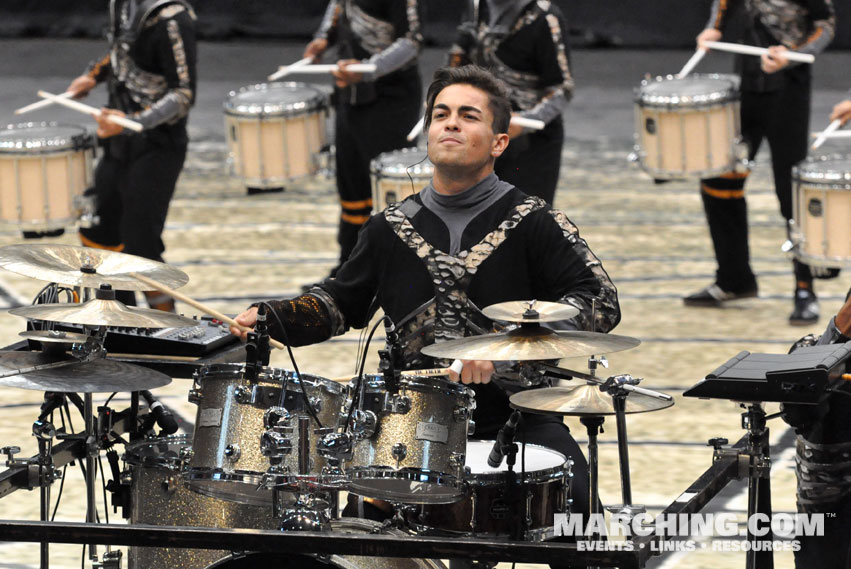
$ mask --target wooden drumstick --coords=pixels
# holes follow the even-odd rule
[[[406,137],[407,141],[412,141],[418,137],[422,132],[424,124],[425,117],[421,117]]]
[[[130,273],[133,277],[157,290],[194,307],[212,317],[223,321],[243,331],[250,332],[251,328],[241,325],[231,318],[197,301],[162,284],[136,272]],[[285,345],[279,341],[269,338],[270,345],[279,349],[285,349]]]
[[[45,99],[85,114],[93,114],[100,115],[101,111],[98,109],[75,100],[63,98],[60,96],[39,90],[38,95]],[[113,122],[136,132],[142,132],[144,128],[141,124],[125,117],[121,117],[112,115],[108,115],[106,120]]]
[[[683,78],[687,76],[698,64],[704,57],[709,50],[698,48],[695,52],[676,76],[678,78]]]
[[[769,49],[753,46],[723,42],[707,41],[703,44],[714,50],[723,51],[747,55],[761,56],[769,53]],[[792,51],[788,51],[783,54],[786,59],[797,62],[813,64],[816,57],[810,54],[805,54]]]
[[[840,119],[836,119],[829,124],[817,137],[811,147],[812,151],[818,149],[830,136],[833,133],[842,125],[842,121]]]
[[[817,138],[823,136],[828,139],[847,138],[851,138],[851,130],[839,130],[841,131],[832,132],[827,134],[823,133],[817,133],[815,132],[810,135],[814,138]]]
[[[444,376],[449,374],[449,371],[456,371],[456,373],[460,373],[460,369],[456,368],[456,362],[460,365],[460,360],[455,360],[451,366],[447,368],[437,368],[417,370],[405,370],[400,372],[401,377],[427,377]],[[333,378],[329,378],[333,381],[338,382],[346,382],[354,379],[355,375],[347,375]]]
[[[42,99],[42,100],[35,102],[15,110],[13,114],[20,115],[49,106],[55,103],[53,100],[47,99]],[[70,91],[68,91],[56,96],[66,99],[73,97],[75,93]]]
[[[267,81],[274,81],[298,70],[298,68],[303,67],[310,64],[313,60],[311,57],[306,57],[287,66],[280,66],[276,72],[267,77]]]

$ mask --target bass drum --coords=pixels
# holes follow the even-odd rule
[[[331,555],[284,555],[279,552],[233,554],[208,566],[207,569],[298,569],[326,569],[330,568],[351,569],[446,569],[445,565],[438,560],[424,559]],[[337,533],[362,534],[379,533],[393,535],[406,535],[402,531],[395,529],[381,529],[381,523],[357,518],[342,518],[331,521],[332,531]]]

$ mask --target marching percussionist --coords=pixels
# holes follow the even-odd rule
[[[508,131],[512,144],[497,161],[495,170],[500,179],[522,189],[528,194],[538,196],[553,204],[559,173],[564,136],[563,113],[573,94],[574,82],[570,69],[565,19],[560,10],[548,0],[476,0],[471,20],[459,26],[457,39],[450,50],[449,63],[456,66],[471,63],[487,68],[507,84],[513,113],[524,118],[542,120],[546,125],[542,131],[532,131],[512,124]]]
[[[331,0],[315,37],[305,48],[304,57],[318,60],[331,45],[337,44],[339,71],[335,71],[335,155],[336,179],[341,208],[338,236],[340,251],[339,263],[330,274],[335,275],[340,265],[349,257],[356,242],[358,232],[367,221],[372,210],[371,160],[379,154],[409,146],[406,135],[419,118],[421,110],[422,89],[417,60],[423,39],[421,32],[421,10],[419,0]],[[346,70],[346,65],[362,62],[376,64],[376,71],[367,75]]]
[[[102,58],[92,63],[84,74],[74,79],[67,90],[79,97],[84,96],[100,82],[106,81],[109,92],[108,107],[95,117],[98,122],[97,136],[102,140],[104,152],[94,174],[94,187],[86,193],[94,195],[98,220],[94,226],[80,229],[81,242],[86,246],[119,251],[160,261],[165,248],[161,237],[170,202],[185,159],[188,142],[186,125],[190,108],[195,100],[196,78],[196,15],[186,0],[110,0],[109,52]],[[174,301],[164,294],[145,292],[148,303],[152,308],[174,311]],[[133,133],[106,119],[108,115],[126,116],[142,124],[145,129],[140,133]],[[130,292],[119,298],[127,304],[136,304]]]
[[[610,331],[621,320],[617,292],[603,267],[566,215],[503,181],[494,172],[494,162],[509,146],[508,127],[511,109],[504,87],[493,75],[475,66],[438,69],[428,90],[425,127],[428,135],[428,154],[436,170],[430,184],[420,192],[372,217],[363,228],[353,254],[333,279],[328,279],[297,298],[270,302],[285,330],[281,330],[274,317],[266,319],[273,336],[294,346],[318,343],[352,328],[364,328],[379,307],[393,321],[401,339],[406,369],[434,368],[435,362],[420,353],[421,348],[431,343],[489,332],[494,324],[481,313],[480,308],[510,300],[535,299],[558,302],[578,308],[578,316],[558,324],[567,329]],[[496,371],[507,368],[489,361],[465,361],[460,375],[450,371],[450,379],[472,385],[476,393],[476,438],[493,438],[510,415],[508,396],[521,388]],[[552,448],[576,460],[573,492],[575,512],[588,512],[587,464],[560,416],[526,415],[524,440]],[[258,308],[251,308],[235,318],[241,325],[254,326]]]
[[[825,532],[823,536],[799,536],[801,548],[795,552],[796,568],[823,567],[848,567],[851,562],[851,552],[848,539],[851,534],[851,420],[851,389],[846,382],[817,405],[784,404],[782,408],[784,420],[796,429],[796,442],[797,507],[800,512],[812,514],[825,513]],[[851,342],[851,289],[845,302],[820,337],[809,335],[798,341],[791,351],[804,346]]]
[[[769,49],[769,53],[760,57],[740,56],[736,61],[741,77],[741,121],[742,137],[749,147],[749,159],[753,161],[764,138],[770,146],[775,189],[783,217],[788,221],[793,215],[792,167],[807,156],[811,89],[811,65],[789,62],[786,51],[813,54],[821,53],[833,38],[835,25],[834,11],[831,0],[714,0],[709,24],[697,37],[698,48],[707,49],[704,42],[720,40],[724,26],[734,8],[743,7],[747,21],[745,43]],[[731,300],[757,296],[757,280],[750,266],[747,211],[744,188],[748,173],[730,172],[716,178],[700,180],[701,193],[718,266],[715,281],[703,289],[684,298],[685,304],[691,306],[718,307]],[[793,310],[788,319],[791,325],[805,325],[818,320],[819,310],[813,286],[813,269],[794,259],[795,290]],[[836,270],[821,270],[820,277],[836,276]]]

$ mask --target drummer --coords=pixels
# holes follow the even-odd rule
[[[81,244],[91,247],[118,251],[160,261],[165,248],[161,237],[171,199],[185,159],[188,141],[186,128],[189,110],[195,100],[196,66],[195,14],[186,0],[169,0],[157,2],[141,2],[137,0],[110,0],[112,45],[104,57],[90,64],[86,72],[72,81],[67,90],[79,97],[85,96],[100,82],[107,81],[109,93],[108,107],[98,117],[97,135],[103,142],[104,153],[95,171],[93,188],[87,192],[95,197],[97,222],[93,226],[80,229]],[[153,307],[174,312],[174,300],[157,292],[145,292],[147,303]],[[140,133],[133,133],[106,119],[107,115],[127,116],[142,124],[145,129]],[[118,300],[135,306],[135,294],[122,291]]]
[[[379,307],[392,320],[400,334],[406,369],[435,368],[435,362],[420,353],[420,348],[431,343],[485,333],[494,327],[478,308],[513,300],[536,299],[563,303],[580,309],[577,317],[558,323],[560,328],[609,332],[621,318],[616,289],[603,267],[566,215],[496,177],[493,163],[509,147],[508,127],[511,109],[504,86],[488,72],[475,66],[438,69],[428,90],[425,127],[428,135],[428,156],[436,168],[431,183],[420,192],[372,217],[363,229],[353,253],[334,278],[326,280],[299,297],[269,302],[277,317],[267,318],[273,336],[295,347],[320,342],[353,328],[364,328]],[[507,379],[510,362],[465,361],[460,375],[450,371],[450,379],[472,385],[476,393],[476,438],[493,439],[510,415],[508,396],[521,388]],[[573,491],[575,512],[588,512],[587,463],[560,416],[526,415],[524,440],[553,448],[576,461]],[[251,307],[235,319],[246,327],[255,325],[257,308]]]
[[[815,55],[823,51],[833,38],[835,26],[834,12],[831,0],[813,0],[806,2],[795,0],[714,0],[710,19],[706,28],[697,37],[698,47],[706,49],[704,42],[721,40],[722,30],[737,6],[745,5],[748,21],[746,43],[768,48],[769,53],[760,57],[743,56],[738,59],[741,75],[741,117],[742,135],[749,148],[749,159],[754,160],[764,137],[770,146],[775,189],[783,216],[788,222],[793,216],[792,167],[807,156],[811,91],[811,65],[790,63],[785,54],[788,50]],[[717,178],[700,180],[701,193],[718,266],[715,282],[683,299],[688,306],[719,307],[732,300],[757,296],[757,280],[751,268],[749,254],[747,209],[744,191],[747,173],[730,172]],[[790,325],[806,325],[819,319],[819,309],[813,285],[813,276],[828,278],[838,275],[837,270],[823,269],[814,275],[817,270],[794,259],[794,307],[789,317]]]
[[[573,94],[574,82],[569,65],[569,52],[566,35],[567,28],[563,14],[554,3],[531,0],[483,0],[474,11],[472,20],[461,25],[449,55],[449,64],[456,66],[471,63],[486,67],[507,83],[513,113],[521,117],[543,121],[546,125],[541,131],[532,131],[512,124],[507,131],[512,143],[496,163],[495,172],[503,180],[523,189],[528,194],[538,196],[553,204],[559,174],[564,136],[563,114]]]

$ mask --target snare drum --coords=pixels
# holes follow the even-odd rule
[[[373,182],[373,206],[375,211],[381,211],[391,204],[402,200],[409,196],[422,190],[430,181],[434,172],[433,164],[429,161],[426,149],[416,148],[405,148],[381,154],[371,162],[371,170]]]
[[[272,486],[285,490],[298,489],[298,482],[302,482],[314,489],[325,489],[338,485],[341,477],[332,471],[326,458],[320,456],[316,447],[320,437],[335,428],[343,400],[343,387],[328,379],[303,373],[300,380],[292,371],[263,367],[254,381],[245,378],[245,364],[216,364],[200,368],[194,375],[195,385],[190,392],[189,400],[198,405],[193,446],[194,454],[186,476],[189,488],[205,495],[248,504],[262,505],[272,503]],[[261,444],[268,427],[280,427],[286,448],[277,447],[276,452],[286,453],[274,470],[274,485],[267,484],[271,464],[268,451]],[[301,390],[302,384],[324,429],[318,429],[314,421],[310,420],[306,440],[302,440],[298,424],[301,417],[308,416]],[[307,474],[299,471],[299,452],[307,453]],[[270,422],[270,412],[276,419]]]
[[[92,185],[95,137],[84,128],[79,126],[44,122],[10,125],[0,130],[0,221],[17,224],[25,230],[48,231],[62,228],[76,222],[81,214],[83,192]]]
[[[468,441],[467,446],[465,483],[467,488],[465,498],[453,504],[421,506],[419,512],[408,519],[418,533],[491,537],[511,537],[513,528],[518,528],[519,534],[527,541],[538,541],[551,538],[554,534],[554,518],[556,513],[567,513],[572,479],[572,462],[556,451],[536,445],[525,445],[525,472],[520,473],[522,447],[515,465],[514,498],[509,497],[506,481],[507,467],[505,460],[499,468],[490,467],[486,462],[495,441]]]
[[[681,79],[670,76],[643,81],[635,96],[636,138],[636,154],[641,167],[656,179],[676,179],[690,176],[711,177],[741,168],[747,156],[747,148],[741,141],[740,112],[738,78],[728,75],[706,75],[694,74]]]
[[[818,266],[835,267],[851,267],[851,156],[828,156],[804,161],[793,169],[794,194],[793,207],[794,228],[793,239],[796,243],[796,254],[802,262]]]
[[[462,496],[461,482],[467,436],[473,424],[471,419],[475,404],[473,390],[439,377],[407,376],[401,379],[397,395],[388,393],[383,376],[364,376],[358,408],[352,428],[356,438],[352,458],[346,469],[350,490],[354,493],[376,498],[407,503],[431,504],[453,502]]]
[[[129,465],[122,482],[131,486],[130,523],[163,526],[187,526],[227,528],[277,529],[277,523],[271,508],[245,505],[210,498],[190,491],[184,487],[181,475],[186,460],[191,453],[190,441],[186,435],[179,435],[138,442],[127,447],[124,459]],[[200,569],[230,553],[229,551],[200,549],[143,547],[131,546],[128,552],[129,569],[145,569],[159,567],[182,569]]]
[[[317,174],[320,164],[319,153],[327,144],[327,125],[329,113],[329,97],[322,89],[302,83],[285,82],[247,86],[229,94],[224,104],[226,138],[228,142],[233,171],[248,187],[259,188],[282,187],[287,181]]]

